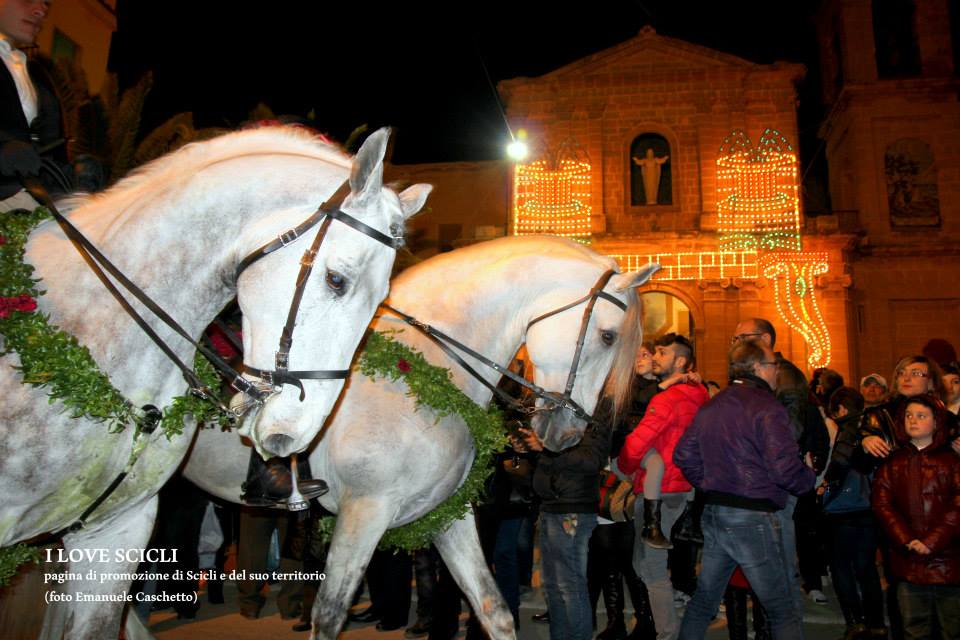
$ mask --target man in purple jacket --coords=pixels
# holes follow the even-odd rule
[[[735,567],[739,564],[767,612],[775,638],[803,638],[802,621],[790,588],[792,571],[784,559],[782,538],[775,512],[784,509],[789,494],[798,495],[811,490],[816,479],[813,470],[802,464],[787,412],[774,396],[778,364],[770,347],[757,342],[741,342],[733,346],[729,358],[730,385],[702,407],[676,447],[673,458],[687,479],[705,494],[706,504],[702,520],[705,542],[697,590],[686,611],[680,631],[680,639],[703,639]]]

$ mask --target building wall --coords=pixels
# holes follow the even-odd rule
[[[116,0],[65,0],[52,3],[48,16],[37,40],[41,52],[49,55],[53,44],[55,30],[58,30],[79,46],[80,50],[78,60],[86,74],[89,90],[94,94],[98,93],[106,76],[107,62],[112,33],[116,30]]]
[[[944,0],[917,3],[913,31],[920,60],[920,71],[900,77],[881,77],[876,61],[871,0],[840,0],[826,3],[817,19],[829,114],[819,133],[825,142],[833,207],[857,218],[861,236],[849,252],[852,282],[849,293],[853,307],[850,345],[852,370],[857,377],[875,371],[888,377],[900,356],[919,353],[929,338],[941,338],[960,344],[960,297],[956,284],[960,279],[960,111],[957,98],[960,85],[952,67],[948,3]],[[933,154],[935,181],[939,203],[939,225],[904,227],[892,221],[885,156],[889,146],[907,138],[924,142]],[[827,81],[841,59],[844,82],[832,85]]]
[[[385,178],[403,185],[415,183],[428,183],[434,187],[423,210],[407,223],[408,246],[418,257],[427,257],[440,251],[441,230],[451,231],[449,225],[461,227],[459,233],[447,249],[478,241],[506,235],[511,193],[510,189],[513,165],[506,162],[453,162],[403,165],[386,165]]]

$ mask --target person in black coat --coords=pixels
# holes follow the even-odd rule
[[[568,638],[572,640],[591,640],[593,627],[587,580],[587,555],[589,539],[596,526],[599,498],[599,472],[607,463],[611,442],[612,425],[610,421],[591,422],[579,444],[561,452],[546,450],[535,432],[521,428],[513,439],[516,450],[538,452],[533,479],[533,489],[541,500],[540,531],[541,565],[551,628],[551,638]]]
[[[62,193],[72,189],[72,172],[67,161],[65,137],[60,104],[49,77],[38,64],[28,61],[20,48],[32,46],[47,14],[49,3],[43,0],[7,0],[0,3],[0,74],[0,212],[20,208],[33,209],[38,203],[22,190],[21,177],[38,177],[50,193]]]

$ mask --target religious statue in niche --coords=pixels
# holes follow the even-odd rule
[[[937,170],[933,154],[928,144],[920,139],[899,139],[887,147],[884,160],[890,221],[892,227],[935,227],[940,225],[939,200],[937,182]]]
[[[672,174],[670,160],[671,153],[669,144],[663,136],[653,133],[645,133],[635,138],[630,149],[631,206],[651,206],[672,204]]]

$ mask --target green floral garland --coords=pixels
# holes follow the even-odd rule
[[[18,573],[20,566],[29,562],[39,563],[41,556],[41,552],[39,548],[31,547],[25,544],[21,543],[13,546],[0,549],[0,587],[6,586],[12,578]]]
[[[16,353],[22,362],[18,368],[26,385],[48,389],[49,403],[60,402],[68,409],[71,419],[84,417],[99,422],[105,422],[110,433],[118,433],[131,423],[137,425],[133,435],[139,435],[136,412],[99,368],[87,349],[72,336],[50,323],[47,316],[36,311],[36,301],[43,292],[39,287],[40,281],[33,278],[34,268],[24,261],[25,246],[32,229],[51,216],[44,207],[31,212],[0,214],[0,355]],[[215,419],[219,422],[226,419],[211,403],[191,395],[179,396],[163,411],[160,426],[168,439],[183,432],[185,418],[190,414],[199,422]],[[219,388],[219,380],[212,365],[198,354],[195,360],[195,369],[202,382],[210,388]],[[16,566],[23,561],[24,551],[19,546],[0,549],[0,585],[8,566]]]
[[[474,440],[476,455],[468,475],[463,484],[455,493],[429,513],[407,525],[387,531],[381,540],[380,547],[396,547],[408,550],[414,550],[429,546],[434,536],[448,528],[453,521],[461,518],[468,512],[471,502],[478,498],[490,473],[494,456],[503,449],[507,442],[499,410],[493,407],[485,409],[476,404],[451,382],[450,370],[429,364],[422,354],[382,333],[372,332],[368,338],[359,363],[360,372],[373,379],[384,378],[394,381],[403,379],[409,389],[408,395],[416,399],[417,408],[427,407],[439,417],[456,414],[464,420]],[[325,535],[332,535],[335,518],[330,516],[320,525]]]

